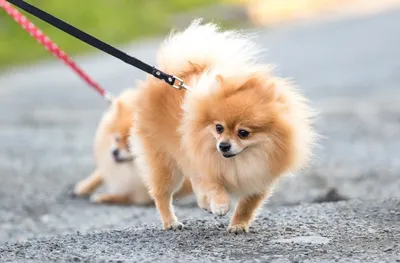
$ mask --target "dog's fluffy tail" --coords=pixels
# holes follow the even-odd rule
[[[159,69],[167,73],[178,76],[184,73],[189,73],[196,67],[202,69],[211,69],[216,70],[220,73],[227,75],[236,74],[238,68],[252,67],[256,63],[260,50],[252,40],[252,35],[245,35],[235,31],[227,31],[221,32],[219,26],[213,23],[201,24],[201,18],[193,21],[189,27],[182,31],[176,32],[172,32],[169,38],[164,41],[159,50],[157,56],[157,62]]]

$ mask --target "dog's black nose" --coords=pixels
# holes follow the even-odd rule
[[[112,151],[112,155],[115,157],[118,157],[119,155],[119,149],[115,149]]]
[[[219,149],[223,152],[225,153],[229,151],[231,148],[231,144],[228,142],[221,142],[219,145]]]

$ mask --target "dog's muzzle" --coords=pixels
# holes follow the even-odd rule
[[[115,162],[118,163],[130,162],[134,159],[132,155],[127,151],[125,150],[116,149],[112,150],[112,155]]]

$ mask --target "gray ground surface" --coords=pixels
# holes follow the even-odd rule
[[[52,62],[36,66],[11,70],[0,75],[0,171],[2,175],[0,186],[0,261],[7,261],[99,261],[103,260],[142,261],[215,261],[220,260],[241,261],[245,260],[287,262],[304,261],[311,262],[328,261],[391,262],[400,261],[400,158],[400,11],[393,11],[376,15],[333,22],[316,22],[260,32],[259,42],[269,49],[265,60],[278,65],[279,75],[293,77],[321,114],[316,128],[327,138],[322,140],[313,166],[302,174],[285,180],[265,207],[254,224],[250,234],[243,236],[230,236],[224,231],[229,218],[217,219],[197,208],[193,200],[182,201],[176,208],[178,216],[188,227],[182,232],[162,232],[155,208],[135,207],[96,206],[85,200],[70,198],[69,192],[75,182],[85,177],[93,169],[92,140],[97,121],[107,105],[61,64]],[[104,55],[79,59],[80,64],[103,85],[115,92],[133,84],[135,79],[144,77],[139,71]],[[154,51],[159,41],[138,44],[128,49],[130,53],[150,63],[154,63]],[[336,203],[313,204],[323,200],[332,188],[339,196],[329,195],[327,199],[355,199]],[[19,243],[30,238],[36,238],[26,243]]]
[[[208,218],[188,221],[185,230],[178,232],[165,232],[153,225],[141,225],[119,230],[109,230],[87,234],[77,234],[47,239],[42,239],[20,244],[2,245],[0,251],[3,259],[24,262],[70,261],[137,262],[212,262],[219,261],[242,262],[322,262],[350,261],[355,262],[380,262],[385,259],[389,262],[400,262],[399,247],[400,231],[399,222],[400,218],[399,201],[389,200],[382,202],[361,202],[352,200],[348,202],[331,203],[322,205],[303,205],[292,208],[273,208],[264,212],[262,217],[254,225],[251,232],[245,235],[232,235],[225,232],[226,224],[223,220]]]

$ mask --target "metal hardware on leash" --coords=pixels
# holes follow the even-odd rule
[[[186,84],[184,84],[183,80],[178,77],[167,74],[154,67],[153,66],[151,74],[157,78],[161,80],[163,80],[174,88],[180,90],[182,89],[191,90]],[[178,82],[177,83],[177,84],[174,83]]]
[[[164,81],[176,89],[182,89],[191,90],[188,86],[184,84],[182,80],[175,76],[170,75],[137,59],[106,43],[94,37],[48,13],[22,0],[0,0],[0,3],[6,1],[24,10],[34,16],[63,31],[68,34],[84,42],[89,45],[98,49],[125,62],[126,63],[144,71],[149,74],[150,74],[159,79]],[[177,80],[178,84],[174,84]]]
[[[174,76],[177,82],[178,82],[177,86],[176,84],[172,85],[174,88],[179,90],[182,89],[190,90],[190,89],[183,81],[183,80],[175,76]]]
[[[184,81],[178,77],[174,76],[171,76],[155,68],[153,68],[152,76],[153,75],[154,75],[158,78],[163,80],[170,84],[172,87],[178,90],[184,89],[186,90],[190,90],[190,89],[185,83],[184,85]],[[176,81],[179,84],[175,84]]]
[[[41,31],[31,22],[17,10],[4,0],[0,0],[0,7],[4,9],[6,13],[10,15],[21,27],[33,37],[43,46],[50,52],[55,56],[61,60],[67,65],[82,79],[90,86],[96,90],[107,102],[111,103],[113,98],[112,94],[108,92],[92,79],[80,68],[77,65],[73,60],[69,58],[67,54],[63,51],[48,37]]]

